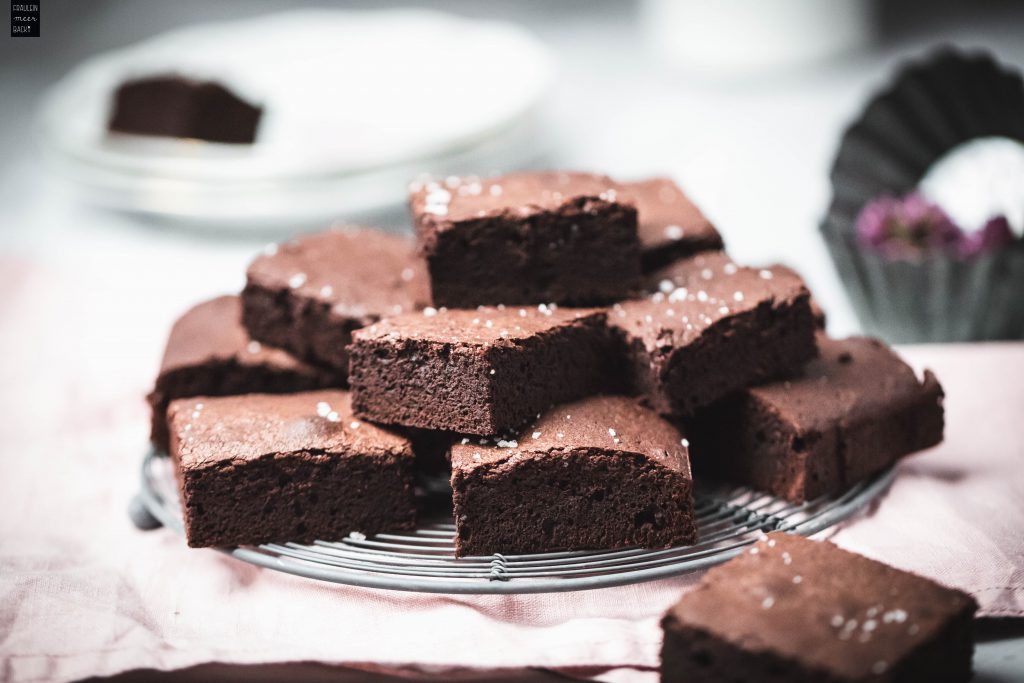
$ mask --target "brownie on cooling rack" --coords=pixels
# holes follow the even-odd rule
[[[684,417],[728,394],[756,382],[770,379],[796,370],[815,354],[815,325],[809,302],[809,293],[798,276],[738,266],[724,252],[708,252],[677,262],[663,271],[659,291],[648,296],[614,305],[607,319],[621,339],[627,355],[629,384],[657,412],[677,418]]]
[[[253,394],[242,396],[182,399],[172,402],[168,410],[172,454],[181,493],[188,544],[194,547],[248,545],[270,542],[336,540],[354,531],[370,533],[414,527],[413,450],[408,439],[353,417],[348,392],[328,390],[284,395]]]
[[[644,273],[650,273],[675,261],[703,251],[723,249],[723,242],[721,236],[712,224],[674,181],[668,178],[656,177],[619,185],[621,199],[634,203],[638,213],[638,234],[641,245],[642,268]]]
[[[695,469],[701,474],[749,485],[797,503],[825,494],[838,492],[876,473],[905,456],[941,442],[943,433],[943,390],[934,375],[927,370],[920,381],[912,369],[880,341],[868,338],[831,339],[818,335],[819,356],[793,378],[748,388],[727,398],[702,413],[689,424]]]
[[[603,390],[608,384],[612,359],[604,312],[592,309],[570,309],[543,305],[524,307],[503,306],[453,310],[426,309],[422,312],[387,318],[354,333],[349,377],[356,415],[386,424],[490,436],[516,428],[553,404],[574,399]]]
[[[662,683],[694,683],[791,681],[795,683],[872,681],[958,683],[971,679],[972,621],[977,605],[969,595],[822,542],[775,532],[742,555],[708,572],[696,589],[688,592],[663,616]]]
[[[237,296],[222,296],[199,304],[188,311],[175,322],[168,338],[158,377],[147,399],[151,407],[151,439],[159,450],[167,451],[169,439],[166,420],[167,405],[174,399],[196,396],[218,396],[251,393],[288,393],[342,385],[344,378],[336,372],[303,363],[284,351],[262,344],[251,339],[241,322],[241,305]]]
[[[492,178],[456,178],[414,184],[409,199],[421,251],[427,263],[434,306],[469,308],[479,305],[551,303],[588,306],[609,303],[625,296],[637,285],[640,274],[640,245],[637,232],[637,211],[632,205],[617,200],[617,184],[606,176],[584,173],[552,172],[520,172]]]
[[[382,317],[415,310],[427,304],[427,289],[422,267],[415,257],[411,238],[370,228],[340,226],[329,230],[296,238],[268,248],[250,264],[243,293],[243,321],[253,338],[286,350],[305,362],[331,368],[344,377],[348,370],[348,348],[353,330],[372,323]]]
[[[693,543],[696,539],[691,478],[686,441],[676,428],[628,397],[598,396],[552,408],[510,439],[465,439],[451,447],[457,556],[497,553],[534,553],[561,550],[604,549],[634,546],[657,548]]]

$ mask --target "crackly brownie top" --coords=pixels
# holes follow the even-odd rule
[[[604,312],[594,309],[577,309],[541,304],[537,306],[515,306],[479,307],[475,309],[436,309],[429,307],[420,312],[390,317],[354,332],[354,341],[405,340],[412,339],[445,344],[460,344],[474,346],[511,346],[522,340],[578,324],[600,324],[604,318]]]
[[[721,237],[711,223],[672,179],[661,177],[621,184],[619,197],[635,205],[638,212],[638,231],[641,243],[649,247],[681,242],[708,243],[721,245]]]
[[[379,230],[354,226],[340,226],[319,233],[311,234],[268,247],[248,268],[247,279],[250,284],[273,290],[290,290],[305,298],[313,299],[329,304],[336,315],[353,318],[376,317],[414,310],[427,302],[428,290],[424,269],[414,254],[413,240],[408,236],[389,234]]]
[[[396,457],[411,457],[411,446],[407,439],[352,416],[349,392],[329,390],[280,395],[254,394],[226,397],[198,397],[173,401],[168,410],[168,422],[172,436],[172,451],[184,468],[200,468],[226,461],[247,461],[269,455],[294,453],[386,455]]]
[[[800,278],[788,273],[739,266],[723,252],[706,252],[674,263],[656,273],[657,291],[648,296],[614,305],[609,314],[608,322],[625,331],[628,336],[640,339],[649,350],[674,348],[688,344],[699,337],[707,328],[728,317],[753,310],[762,304],[791,301],[809,295]]]
[[[654,413],[638,404],[634,399],[618,396],[594,396],[550,409],[517,434],[503,439],[468,438],[454,444],[451,450],[452,467],[467,471],[482,465],[513,464],[522,459],[542,455],[583,451],[594,454],[631,453],[639,454],[665,467],[690,475],[688,442],[677,429]]]
[[[667,613],[669,627],[675,622],[713,635],[746,650],[767,651],[835,674],[844,681],[884,674],[923,643],[938,635],[947,620],[977,608],[971,597],[923,578],[837,548],[833,544],[775,532],[735,559],[708,572],[697,589],[688,593]]]
[[[918,379],[914,371],[880,340],[863,337],[833,340],[820,333],[817,340],[820,355],[807,364],[799,377],[750,388],[748,392],[757,399],[771,406],[780,417],[801,429],[820,431],[836,424],[877,417],[901,407],[921,401],[928,397],[937,402],[941,399],[941,389],[933,375],[926,373],[923,382]]]
[[[427,222],[439,229],[460,221],[488,217],[525,218],[541,212],[555,211],[583,198],[615,203],[618,190],[615,182],[607,176],[589,173],[545,171],[515,173],[489,178],[469,177],[450,177],[444,180],[415,181],[410,188],[410,206],[418,222]]]
[[[237,296],[222,296],[199,304],[190,309],[175,322],[170,333],[161,365],[161,375],[180,368],[198,366],[213,362],[233,361],[245,365],[264,365],[284,370],[313,371],[310,367],[282,350],[265,346],[251,339],[241,322],[241,302]]]

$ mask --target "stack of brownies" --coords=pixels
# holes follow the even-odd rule
[[[748,485],[795,502],[839,491],[943,437],[942,389],[930,372],[922,380],[888,348],[871,338],[828,339],[822,318],[800,276],[782,265],[754,269],[731,261],[715,228],[670,179],[622,182],[594,174],[540,172],[419,182],[410,189],[416,240],[365,228],[337,228],[269,247],[251,263],[244,292],[199,304],[175,323],[151,398],[153,442],[174,458],[190,546],[218,546],[326,539],[414,527],[417,514],[416,477],[450,471],[458,556],[634,546],[663,547],[696,542],[691,457],[696,475]]]

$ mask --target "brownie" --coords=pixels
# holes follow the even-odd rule
[[[591,309],[567,309],[542,305],[535,307],[482,307],[471,310],[426,309],[422,312],[388,318],[354,333],[349,377],[355,412],[362,417],[386,424],[491,436],[517,427],[552,405],[594,393],[606,387],[611,360],[604,312]]]
[[[299,361],[286,352],[252,340],[241,323],[241,305],[237,296],[222,296],[199,304],[188,311],[176,321],[171,330],[155,385],[147,398],[152,410],[151,438],[159,450],[166,451],[168,444],[166,409],[171,400],[194,396],[219,396],[250,393],[285,393],[337,386],[344,380],[338,373],[314,367]]]
[[[620,184],[620,197],[635,204],[638,214],[638,234],[641,246],[642,271],[647,274],[672,262],[703,251],[723,249],[723,242],[721,236],[712,224],[672,179],[661,177],[656,177],[645,180]]]
[[[651,293],[661,291],[669,293],[676,288],[675,281],[678,267],[671,265],[655,270],[647,274],[644,279],[644,292]],[[823,331],[826,327],[827,317],[825,312],[809,289],[809,303],[816,328]],[[781,276],[800,280],[806,289],[808,287],[799,273],[794,269],[782,264],[773,264],[763,268],[774,276]]]
[[[815,296],[811,292],[809,301],[815,324],[818,330],[825,330],[827,322],[827,315],[819,303]],[[801,278],[797,271],[783,264],[774,264],[766,267],[772,274],[787,274],[793,277]]]
[[[690,423],[697,472],[746,484],[796,502],[839,491],[879,471],[904,456],[939,443],[943,434],[943,389],[929,370],[920,381],[912,369],[880,341],[857,337],[836,341],[820,335],[818,339],[819,355],[794,378],[748,388],[703,411]]]
[[[409,440],[352,416],[349,394],[339,389],[283,395],[253,394],[242,396],[180,399],[171,403],[168,412],[173,457],[181,492],[188,545],[195,547],[247,545],[271,542],[338,540],[353,531],[367,533],[413,528],[415,520],[412,474],[414,457]]]
[[[174,75],[162,75],[128,81],[119,86],[113,96],[112,110],[108,125],[110,131],[151,136],[200,139],[213,142],[247,144],[253,143],[263,110],[243,100],[219,83],[194,80]]]
[[[956,683],[970,681],[973,650],[973,616],[978,606],[968,594],[838,548],[832,544],[775,532],[743,554],[721,566],[710,570],[695,589],[689,592],[663,616],[662,682],[717,683],[721,681],[813,683],[902,682]]]
[[[426,303],[427,291],[422,265],[415,257],[411,238],[368,228],[343,226],[271,246],[248,266],[246,286],[242,294],[244,322],[253,338],[286,349],[302,360],[347,373],[348,359],[346,348],[351,341],[351,332],[386,316],[418,309]]]
[[[694,543],[696,539],[690,467],[685,439],[677,429],[629,397],[596,396],[550,409],[512,438],[494,441],[465,439],[451,449],[457,555],[537,553],[558,550],[603,549],[636,546],[657,548]]]
[[[479,305],[553,303],[579,305],[605,304],[620,299],[637,286],[640,270],[640,245],[637,234],[637,216],[635,207],[617,200],[616,184],[608,177],[593,174],[556,172],[526,172],[485,179],[470,177],[415,183],[411,189],[410,201],[421,254],[425,256],[434,306],[467,308]]]
[[[641,394],[649,405],[662,414],[674,417],[689,416],[697,409],[745,386],[795,371],[815,354],[814,325],[807,289],[796,275],[737,266],[724,252],[709,252],[676,262],[661,272],[660,290],[646,297],[615,304],[609,314],[609,323],[618,335],[628,357],[628,384],[634,392]]]

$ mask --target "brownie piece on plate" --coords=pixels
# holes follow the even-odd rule
[[[349,382],[352,388],[354,409],[358,415],[380,423],[488,436],[516,428],[541,411],[557,403],[571,400],[605,389],[609,380],[611,350],[603,312],[590,309],[567,309],[542,305],[535,307],[482,307],[470,310],[426,309],[422,312],[388,318],[353,333]]]
[[[943,390],[934,375],[926,370],[922,381],[895,353],[878,340],[857,337],[834,341],[820,334],[818,341],[820,355],[792,378],[745,389],[703,411],[690,424],[697,471],[752,486],[796,502],[839,491],[879,471],[904,456],[939,443],[943,434]]]
[[[710,570],[696,589],[686,593],[663,617],[662,682],[710,683],[719,681],[821,683],[872,681],[958,683],[970,680],[973,649],[972,620],[978,604],[967,594],[822,542],[775,532],[743,554],[724,565]]]
[[[348,392],[334,390],[282,395],[255,394],[229,397],[180,399],[171,403],[168,412],[173,457],[181,492],[188,545],[195,547],[247,545],[271,542],[334,540],[353,532],[371,533],[414,527],[415,511],[412,478],[414,456],[408,439],[353,417]]]
[[[287,393],[341,385],[344,378],[336,372],[307,365],[282,350],[264,345],[251,339],[241,322],[241,304],[237,296],[223,296],[199,304],[188,311],[175,322],[170,333],[155,386],[147,398],[152,410],[151,437],[158,449],[166,451],[168,444],[166,409],[171,400],[193,396],[218,396],[251,393]]]
[[[655,548],[692,543],[696,540],[691,477],[687,448],[679,430],[627,397],[598,396],[550,409],[511,438],[502,440],[464,440],[451,448],[457,555],[534,553],[557,550],[600,549],[636,546]]]
[[[660,272],[659,291],[645,298],[622,302],[612,307],[608,320],[624,344],[630,360],[630,384],[657,412],[675,417],[685,416],[725,395],[750,384],[795,371],[815,354],[814,323],[809,303],[809,294],[799,277],[785,273],[739,267],[724,252],[709,252],[676,262]]]
[[[685,194],[674,181],[668,178],[657,177],[645,180],[620,184],[620,194],[622,199],[633,202],[638,212],[638,233],[641,245],[641,255],[643,272],[648,273],[665,266],[674,261],[702,251],[723,249],[723,242],[721,236],[712,224]]]
[[[414,245],[410,238],[373,229],[347,226],[309,235],[270,247],[249,266],[246,285],[242,294],[244,323],[254,338],[287,350],[303,360],[347,373],[348,359],[346,348],[351,340],[351,332],[384,316],[414,310],[426,304],[427,290],[421,263],[414,255]]]
[[[161,75],[124,82],[114,93],[112,111],[108,126],[110,131],[152,136],[199,139],[214,142],[246,144],[254,143],[262,109],[241,99],[219,83],[193,80],[174,75]]]
[[[526,172],[491,178],[456,178],[414,184],[409,198],[421,251],[426,260],[434,306],[468,308],[478,305],[551,303],[581,305],[605,304],[623,297],[637,285],[641,269],[636,208],[617,200],[616,183],[605,176],[581,173],[549,172]]]

